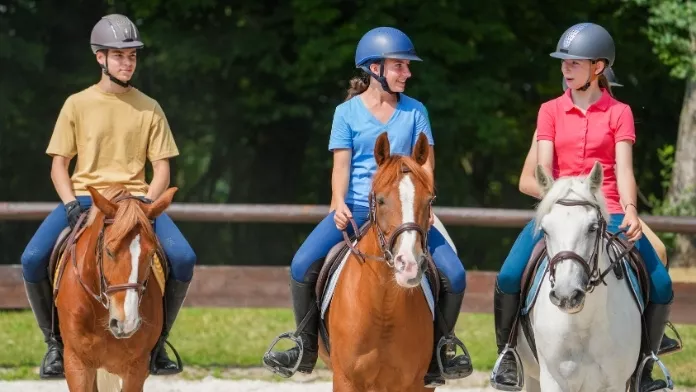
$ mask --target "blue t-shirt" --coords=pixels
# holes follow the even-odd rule
[[[365,206],[369,206],[368,201],[372,177],[378,168],[374,156],[374,146],[379,135],[386,131],[389,139],[391,154],[410,155],[420,133],[425,133],[430,145],[434,145],[431,128],[427,111],[424,105],[415,99],[400,93],[400,99],[394,112],[386,124],[380,123],[367,108],[360,97],[356,96],[338,106],[335,110],[329,144],[329,150],[346,148],[352,150],[349,187],[345,199],[345,203]]]

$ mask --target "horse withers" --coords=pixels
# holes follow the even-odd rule
[[[147,204],[129,193],[123,185],[112,185],[101,194],[93,188],[88,188],[93,201],[85,226],[73,234],[62,257],[56,281],[56,304],[64,350],[66,381],[71,392],[100,392],[104,391],[141,392],[149,371],[150,354],[160,336],[163,324],[162,289],[155,281],[156,268],[165,262],[151,223],[171,204],[176,188],[170,188],[151,204]]]

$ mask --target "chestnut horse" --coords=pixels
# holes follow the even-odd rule
[[[56,295],[56,304],[64,350],[66,381],[71,392],[121,391],[126,392],[141,392],[149,372],[150,354],[158,340],[163,327],[163,306],[161,290],[152,277],[152,259],[159,246],[151,222],[171,204],[176,188],[169,188],[159,199],[148,205],[129,193],[123,185],[112,185],[101,194],[93,188],[88,187],[93,203],[87,222],[76,242],[68,243]],[[106,382],[97,382],[98,377]]]
[[[387,133],[382,133],[377,140],[374,152],[378,168],[373,178],[371,194],[371,227],[355,246],[344,266],[334,292],[326,320],[331,343],[330,357],[326,352],[323,343],[319,345],[321,359],[333,370],[333,392],[361,391],[406,392],[434,391],[424,386],[424,378],[430,362],[433,349],[433,318],[420,285],[423,276],[428,264],[427,235],[429,215],[434,193],[433,181],[422,167],[429,155],[429,146],[425,135],[420,135],[411,157],[391,155]]]

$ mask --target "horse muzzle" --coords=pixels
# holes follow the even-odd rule
[[[550,301],[561,310],[567,313],[572,314],[580,312],[583,309],[586,295],[585,291],[575,288],[564,290],[557,288],[551,290],[549,294]]]
[[[427,265],[426,260],[424,256],[419,257],[417,262],[411,255],[397,254],[394,259],[394,263],[395,277],[397,284],[405,288],[411,288],[419,286],[424,272]]]

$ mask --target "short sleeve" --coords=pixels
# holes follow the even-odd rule
[[[617,121],[617,125],[615,131],[615,143],[622,141],[629,141],[634,144],[636,138],[634,118],[631,109],[627,104],[619,116]]]
[[[72,101],[69,97],[65,102],[58,116],[46,153],[51,156],[62,156],[71,159],[77,154],[77,150],[75,126],[75,115],[74,106]]]
[[[418,108],[415,113],[416,131],[414,140],[414,144],[417,139],[417,137],[421,132],[425,134],[427,138],[430,145],[434,145],[434,138],[433,138],[431,126],[427,109],[424,105],[420,104]]]
[[[148,145],[147,156],[150,161],[154,161],[174,157],[179,155],[179,152],[165,114],[159,104],[155,104],[153,119],[150,130]]]
[[[548,102],[544,104],[542,104],[539,110],[537,120],[537,141],[544,140],[555,141],[555,120],[551,106]]]
[[[335,110],[333,119],[328,148],[331,151],[335,149],[352,149],[353,147],[351,130],[349,125],[346,121],[339,105]]]

